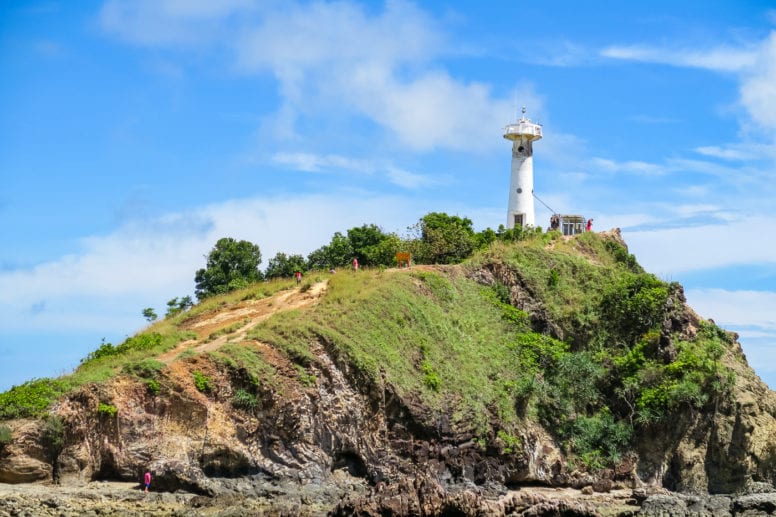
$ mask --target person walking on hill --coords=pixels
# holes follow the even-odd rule
[[[354,257],[352,261],[353,270],[356,271],[358,271],[358,267],[359,267],[358,261],[356,257]]]
[[[149,492],[149,488],[151,483],[151,475],[150,471],[146,471],[144,475],[144,482],[145,488],[144,492],[147,493]]]
[[[593,219],[591,218],[592,219],[588,219],[586,225],[586,231],[588,232],[592,231],[592,227]]]
[[[296,280],[296,284],[299,285],[301,283],[302,275],[301,271],[296,271],[295,276]]]

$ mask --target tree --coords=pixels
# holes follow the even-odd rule
[[[195,304],[190,296],[185,296],[181,298],[176,297],[172,299],[167,302],[167,306],[168,308],[165,317],[174,316],[191,308]]]
[[[349,238],[344,235],[340,232],[336,232],[332,238],[330,244],[321,247],[314,251],[308,255],[308,269],[326,269],[347,266],[354,255],[354,252],[351,244]]]
[[[182,297],[178,304],[178,308],[179,307],[181,311],[185,311],[193,307],[194,303],[192,298],[189,295]]]
[[[470,219],[457,216],[451,216],[445,213],[432,212],[421,218],[414,229],[420,233],[420,242],[414,245],[419,248],[415,253],[420,262],[439,263],[447,264],[460,262],[469,256],[477,244],[477,240]]]
[[[347,235],[353,250],[353,254],[359,261],[362,265],[378,265],[371,262],[370,257],[373,253],[373,249],[381,243],[387,236],[377,225],[371,224],[369,225],[365,224],[360,227],[355,227],[348,230]]]
[[[158,317],[153,308],[149,307],[143,309],[142,314],[145,319],[149,322],[151,322],[155,321]]]
[[[195,295],[201,300],[210,296],[224,293],[247,286],[251,282],[263,279],[258,267],[261,262],[261,254],[259,246],[248,241],[243,240],[237,241],[232,238],[223,238],[218,240],[216,244],[207,257],[206,268],[198,270],[195,275]]]
[[[265,275],[266,278],[292,277],[297,270],[303,272],[307,270],[305,260],[301,255],[297,254],[288,256],[284,253],[278,252],[275,257],[269,260]]]
[[[404,250],[402,240],[394,233],[386,235],[378,244],[366,247],[363,251],[364,257],[363,264],[372,265],[395,266],[395,254]]]

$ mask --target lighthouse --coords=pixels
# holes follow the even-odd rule
[[[507,228],[535,226],[535,217],[533,187],[533,156],[532,143],[542,138],[542,126],[534,123],[525,116],[526,108],[522,107],[522,116],[517,122],[506,126],[504,130],[504,138],[513,142],[512,149],[511,174],[507,216]]]

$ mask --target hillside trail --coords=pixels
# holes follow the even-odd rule
[[[190,350],[195,354],[216,350],[229,341],[240,341],[245,339],[248,331],[263,321],[280,312],[311,307],[319,300],[327,288],[328,282],[325,280],[314,284],[304,292],[300,287],[278,292],[269,297],[258,300],[246,300],[226,308],[209,311],[198,316],[182,325],[180,329],[193,331],[198,334],[198,338],[183,341],[174,348],[157,357],[158,360],[170,365],[182,352]]]

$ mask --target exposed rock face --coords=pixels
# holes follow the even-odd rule
[[[49,455],[41,444],[41,435],[39,423],[35,421],[10,422],[14,433],[14,441],[0,450],[0,483],[25,483],[52,479],[52,466]]]

